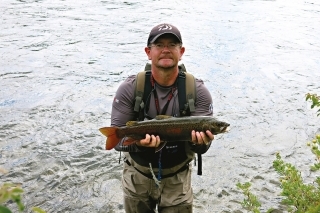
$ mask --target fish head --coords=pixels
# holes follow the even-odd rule
[[[209,122],[210,124],[210,128],[208,128],[213,134],[217,134],[227,132],[229,129],[230,124],[225,122],[216,120],[215,119]]]

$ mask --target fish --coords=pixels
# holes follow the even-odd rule
[[[154,119],[150,120],[140,121],[127,121],[126,126],[120,127],[103,127],[98,130],[107,137],[106,144],[106,150],[110,150],[114,148],[120,141],[123,137],[128,137],[128,139],[122,143],[126,146],[139,140],[144,139],[146,134],[154,135],[159,136],[161,141],[166,143],[172,141],[192,141],[191,134],[191,130],[206,132],[204,131],[208,130],[215,135],[227,132],[230,124],[219,120],[211,116],[195,116],[175,117],[164,115],[157,115]]]

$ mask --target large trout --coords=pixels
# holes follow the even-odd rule
[[[226,132],[229,125],[228,123],[216,120],[216,119],[210,116],[198,116],[176,117],[167,116],[163,115],[158,115],[155,119],[143,121],[128,121],[124,127],[104,127],[99,129],[102,134],[108,137],[106,143],[106,149],[109,150],[115,147],[120,141],[124,137],[129,137],[130,139],[125,141],[122,145],[129,145],[137,140],[144,139],[146,134],[155,135],[160,137],[161,142],[180,141],[191,141],[191,132],[192,130],[205,132],[207,130],[211,131],[211,133],[215,135]]]

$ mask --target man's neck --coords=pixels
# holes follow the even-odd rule
[[[174,84],[179,73],[179,71],[178,67],[174,67],[170,69],[152,68],[152,75],[154,79],[159,85],[164,86],[170,86]]]

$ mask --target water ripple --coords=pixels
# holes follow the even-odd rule
[[[167,1],[71,1],[3,0],[0,7],[2,21],[0,27],[0,167],[9,170],[7,174],[1,174],[1,180],[22,184],[25,191],[24,201],[29,211],[32,206],[39,206],[49,212],[123,212],[121,181],[122,165],[118,163],[119,152],[104,150],[105,138],[98,132],[99,127],[110,125],[111,104],[117,87],[128,76],[142,70],[147,60],[144,50],[149,29],[160,22],[169,22],[180,28],[186,50],[183,60],[189,72],[204,80],[213,97],[214,112],[216,116],[231,123],[231,131],[227,134],[218,136],[207,153],[203,157],[203,176],[192,175],[194,191],[194,212],[243,212],[240,203],[243,198],[235,186],[236,182],[252,181],[264,208],[273,207],[278,212],[285,212],[280,202],[278,177],[271,167],[275,152],[280,151],[286,159],[298,163],[306,177],[310,176],[309,165],[313,160],[305,143],[319,130],[317,118],[304,99],[307,92],[319,93],[320,74],[318,70],[320,65],[319,33],[320,4],[314,0],[302,1],[239,1],[235,0],[219,1],[200,0],[196,2]]]

